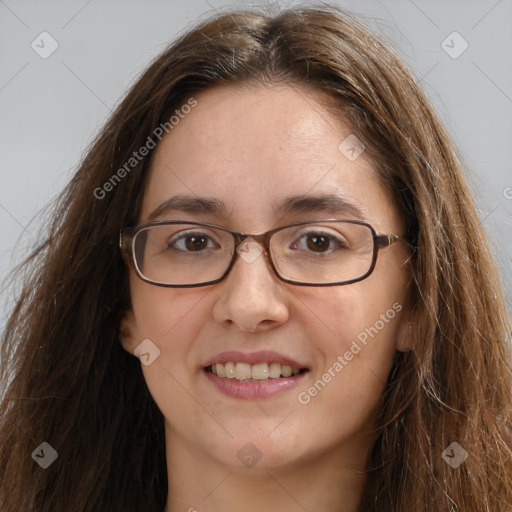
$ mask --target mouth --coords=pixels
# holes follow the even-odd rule
[[[230,361],[232,362],[211,364],[204,369],[220,378],[231,379],[248,382],[259,382],[266,381],[270,379],[278,379],[289,378],[307,372],[308,368],[299,368],[284,364],[274,362],[272,363],[265,362],[251,365],[247,363]]]
[[[203,373],[214,387],[223,394],[235,399],[256,400],[268,398],[295,388],[306,376],[311,370],[292,359],[272,351],[262,351],[250,354],[237,351],[220,354],[202,366]]]

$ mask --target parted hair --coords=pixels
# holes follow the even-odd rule
[[[379,409],[377,428],[367,464],[367,480],[359,512],[506,512],[512,508],[511,368],[507,348],[511,335],[502,289],[485,234],[466,183],[464,161],[415,78],[391,48],[358,19],[338,7],[323,4],[298,7],[272,15],[256,10],[229,11],[211,16],[183,34],[149,65],[122,99],[85,154],[67,187],[53,204],[51,217],[38,245],[18,269],[19,292],[1,340],[0,463],[0,511],[5,512],[161,512],[168,497],[163,417],[149,393],[137,359],[123,350],[119,340],[120,316],[130,303],[127,272],[117,244],[119,229],[137,224],[151,153],[140,161],[99,199],[97,192],[172,113],[201,91],[226,84],[242,87],[283,83],[327,93],[333,110],[363,142],[376,171],[405,222],[408,242],[413,248],[409,304],[413,345],[410,351],[397,353]],[[44,470],[30,456],[44,440],[58,452],[58,459]],[[459,468],[451,468],[440,455],[454,441],[469,454]]]

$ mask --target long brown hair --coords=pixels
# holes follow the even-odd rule
[[[0,509],[4,512],[162,511],[167,495],[163,417],[150,396],[137,359],[124,351],[119,342],[119,315],[129,304],[127,273],[117,245],[119,229],[137,223],[150,155],[125,170],[121,178],[104,187],[163,122],[198,92],[220,84],[249,85],[279,82],[328,92],[336,110],[365,145],[384,184],[406,222],[409,242],[414,248],[410,309],[413,350],[397,354],[382,401],[377,432],[368,463],[368,479],[359,511],[426,511],[503,512],[512,506],[511,371],[506,349],[511,332],[498,278],[483,231],[462,174],[463,161],[418,84],[392,51],[353,17],[335,6],[300,7],[273,16],[247,11],[214,16],[181,37],[148,67],[117,108],[89,149],[72,180],[59,199],[47,233],[26,262],[24,284],[3,334],[1,379],[5,385],[0,408]],[[44,470],[30,456],[44,440],[56,450],[59,459]],[[457,469],[447,464],[441,454],[454,441],[469,454]]]

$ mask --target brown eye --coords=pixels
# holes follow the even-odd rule
[[[302,233],[296,241],[292,243],[290,248],[296,250],[311,254],[325,254],[340,250],[347,249],[348,247],[344,239],[340,233],[334,234],[318,231],[310,231]]]
[[[321,234],[312,234],[307,236],[307,246],[311,251],[316,252],[324,252],[329,249],[330,241],[329,237]]]
[[[167,249],[180,251],[185,253],[198,252],[202,252],[208,249],[212,249],[218,247],[210,236],[204,233],[199,232],[197,233],[190,232],[188,233],[183,233],[168,240],[167,245]]]
[[[195,251],[205,249],[207,246],[208,242],[206,237],[202,235],[193,235],[185,237],[185,246],[187,250],[191,251]]]

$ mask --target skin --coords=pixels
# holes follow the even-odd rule
[[[304,287],[287,284],[276,278],[263,255],[250,264],[240,257],[226,279],[215,285],[187,289],[165,288],[144,283],[131,268],[130,280],[132,307],[122,319],[122,346],[132,354],[142,340],[149,338],[162,352],[152,364],[142,368],[149,390],[165,418],[169,492],[165,512],[189,511],[208,512],[280,510],[286,512],[312,510],[355,512],[365,484],[365,461],[372,439],[375,413],[396,351],[409,349],[406,306],[408,273],[405,244],[398,243],[380,251],[374,272],[365,280],[345,286]],[[177,211],[164,213],[158,220],[193,220],[219,224],[244,233],[261,233],[277,226],[304,220],[353,217],[343,213],[315,211],[276,217],[271,207],[288,196],[338,193],[361,209],[364,217],[379,233],[402,234],[403,225],[390,196],[386,193],[365,154],[350,162],[337,147],[352,132],[349,126],[326,111],[324,94],[282,84],[244,89],[222,86],[194,96],[198,104],[156,148],[143,200],[140,222],[145,222],[155,208],[175,194],[217,198],[226,204],[227,216]],[[246,351],[273,350],[306,364],[310,371],[299,386],[270,398],[259,400],[240,400],[222,394],[206,379],[201,366],[208,358],[228,350]],[[298,401],[298,394],[313,385],[350,347],[353,340],[396,303],[403,308],[306,406]],[[263,456],[251,469],[239,461],[237,453],[247,442],[253,443]]]

